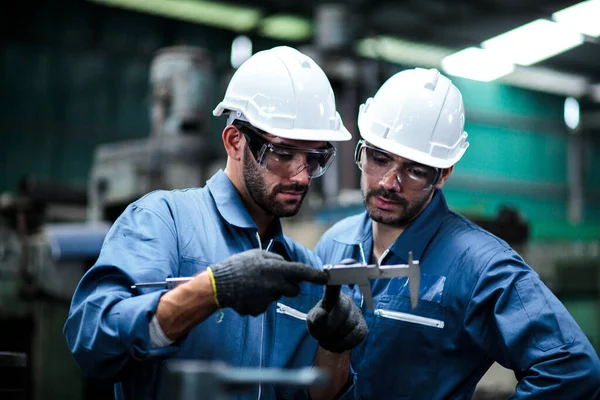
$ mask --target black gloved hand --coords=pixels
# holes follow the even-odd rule
[[[322,348],[331,352],[337,353],[341,353],[352,349],[362,342],[368,333],[368,329],[361,310],[355,305],[351,297],[340,292],[341,286],[327,286],[323,299],[319,301],[307,315],[307,325],[309,333],[314,337]]]
[[[282,256],[259,249],[253,249],[232,256],[210,267],[212,271],[216,288],[216,298],[221,308],[233,308],[238,314],[256,316],[266,311],[269,305],[283,296],[294,297],[299,294],[299,284],[304,281],[320,284],[325,284],[328,278],[326,272],[300,263],[286,261]]]

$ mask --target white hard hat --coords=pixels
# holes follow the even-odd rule
[[[234,117],[244,119],[257,128],[276,136],[290,139],[316,141],[346,141],[351,139],[351,135],[345,127],[337,110],[333,91],[330,82],[321,68],[309,57],[295,49],[285,46],[279,46],[255,54],[242,64],[234,74],[227,88],[224,99],[217,106],[213,112],[216,117],[226,112],[235,113]]]
[[[379,89],[374,97],[370,98],[359,107],[358,126],[361,135],[364,140],[375,146],[404,158],[426,165],[438,168],[448,168],[460,160],[469,145],[464,127],[465,119],[462,95],[447,77],[441,75],[437,69],[414,68],[397,73],[388,79]]]

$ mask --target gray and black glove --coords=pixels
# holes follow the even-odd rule
[[[359,345],[369,332],[361,311],[349,296],[340,292],[341,286],[327,286],[323,297],[307,315],[307,325],[309,333],[316,339],[320,347],[331,352],[340,353],[350,350]]]
[[[221,308],[231,308],[241,315],[249,315],[256,316],[266,311],[269,305],[283,296],[294,297],[298,295],[300,283],[305,281],[323,285],[327,282],[327,273],[304,264],[295,262],[288,262],[280,255],[262,250],[252,249],[232,256],[210,267],[215,291],[215,298]]]

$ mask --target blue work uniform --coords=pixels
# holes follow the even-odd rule
[[[163,398],[164,360],[185,359],[223,362],[232,367],[262,367],[295,368],[311,366],[316,355],[317,343],[308,333],[306,326],[306,314],[321,298],[324,287],[307,283],[301,284],[300,295],[292,298],[284,297],[271,305],[266,312],[256,317],[241,316],[229,308],[219,311],[198,325],[183,338],[166,347],[152,348],[149,335],[149,325],[161,296],[166,290],[146,288],[137,292],[129,288],[133,283],[162,281],[170,277],[192,276],[232,255],[254,248],[265,248],[290,260],[321,268],[321,263],[312,252],[283,235],[279,220],[274,221],[266,239],[261,240],[255,224],[230,180],[222,170],[208,180],[205,187],[182,190],[153,192],[132,203],[116,221],[107,235],[97,262],[83,277],[76,290],[64,331],[69,348],[85,376],[115,382],[115,399],[138,399]],[[265,399],[301,397],[307,392],[302,389],[257,385],[254,389],[244,393],[242,398]]]
[[[382,265],[406,264],[411,250],[415,260],[420,260],[421,282],[418,307],[411,309],[407,278],[382,279],[371,282],[375,310],[367,309],[358,286],[344,288],[362,308],[369,330],[368,336],[350,355],[355,384],[342,398],[372,399],[470,399],[478,382],[494,361],[514,371],[519,381],[514,398],[541,399],[596,399],[600,394],[600,362],[594,349],[580,328],[561,303],[542,282],[538,276],[508,244],[461,216],[449,210],[442,190],[435,193],[429,205],[404,231],[380,258]],[[371,261],[373,243],[372,222],[366,212],[341,220],[328,230],[316,245],[317,255],[327,264],[350,258],[363,262]]]

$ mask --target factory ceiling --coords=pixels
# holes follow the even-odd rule
[[[235,4],[257,7],[263,10],[266,15],[278,15],[285,14],[302,16],[316,22],[319,8],[328,4],[342,4],[348,12],[347,22],[355,39],[382,36],[401,39],[403,41],[425,45],[432,49],[438,49],[443,53],[454,52],[473,46],[478,47],[486,40],[540,18],[552,20],[555,13],[580,2],[571,0],[404,0],[400,1],[380,0],[354,0],[335,3],[319,0],[306,0],[302,1],[290,0],[233,0]],[[556,72],[566,78],[574,77],[573,85],[581,84],[589,86],[596,84],[594,88],[598,93],[600,80],[600,37],[584,35],[584,43],[520,70],[529,69],[544,72]],[[596,6],[593,18],[600,28],[600,0],[593,0]],[[529,75],[525,74],[516,80],[529,79]]]

